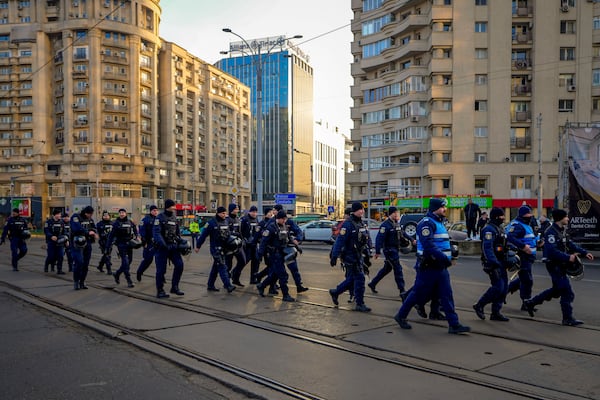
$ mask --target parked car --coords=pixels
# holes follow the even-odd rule
[[[451,224],[448,230],[451,242],[462,241],[466,240],[467,236],[467,230],[466,223],[462,221]]]
[[[406,234],[416,241],[417,231],[417,226],[419,221],[427,214],[419,213],[413,214],[403,214],[400,218],[399,223],[403,228]]]
[[[308,222],[299,226],[304,235],[304,241],[319,241],[329,243],[333,243],[332,236],[332,229],[338,222],[331,220],[319,220]]]

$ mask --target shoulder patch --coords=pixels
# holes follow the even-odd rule
[[[554,235],[548,235],[548,243],[553,244],[556,242],[556,239]]]
[[[486,232],[484,238],[485,236],[485,240],[492,240],[493,236],[492,232]]]
[[[265,237],[269,236],[269,230],[267,229],[263,231],[262,236]]]
[[[427,237],[431,234],[430,229],[427,227],[426,227],[421,230],[421,235]]]
[[[386,228],[382,226],[380,229],[380,233],[382,233],[382,234],[386,232]]]
[[[509,232],[514,232],[515,228],[514,226],[511,226],[509,230]]]
[[[160,225],[160,221],[157,217],[154,221],[154,225]]]
[[[346,228],[341,228],[340,231],[339,235],[340,234],[342,236],[344,236],[346,233]]]

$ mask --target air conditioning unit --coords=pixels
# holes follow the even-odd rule
[[[18,5],[17,9],[18,7],[18,10],[22,10],[23,8],[23,6],[22,5]]]
[[[569,5],[565,3],[563,3],[560,9],[561,9],[562,12],[568,12],[569,10]]]
[[[72,108],[78,108],[78,104],[77,103],[73,103],[72,106]]]
[[[567,91],[572,92],[576,91],[576,86],[574,85],[570,85],[567,87]]]
[[[106,54],[104,50],[101,50],[100,53],[100,55],[105,55]]]
[[[411,122],[419,122],[419,116],[418,116],[414,115],[416,116],[411,116]]]
[[[479,191],[479,195],[485,195],[487,194],[487,190],[485,189],[480,189]]]

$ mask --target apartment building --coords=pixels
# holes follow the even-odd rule
[[[538,208],[538,190],[542,193],[542,209],[553,207],[558,185],[559,136],[567,123],[585,124],[600,120],[600,5],[591,0],[522,0],[502,1],[480,0],[352,0],[353,63],[351,69],[354,82],[351,91],[354,104],[351,112],[354,172],[346,175],[351,191],[351,198],[370,204],[372,214],[393,204],[410,211],[426,206],[428,197],[442,195],[449,199],[451,220],[461,218],[460,211],[470,196],[483,207],[499,206],[513,212],[524,202]]]
[[[173,198],[180,208],[190,211],[197,206],[215,207],[236,200],[243,206],[249,204],[249,156],[244,149],[249,147],[250,90],[236,79],[220,71],[175,45],[164,41],[158,36],[160,9],[158,0],[118,1],[104,0],[84,1],[80,0],[14,1],[0,0],[0,211],[6,213],[10,208],[12,199],[29,199],[38,222],[54,208],[61,208],[73,214],[89,204],[98,210],[116,211],[123,206],[137,219],[153,204],[161,206],[166,198]]]

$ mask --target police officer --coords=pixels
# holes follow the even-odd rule
[[[55,209],[53,212],[53,216],[46,221],[44,225],[44,233],[46,238],[47,250],[47,257],[44,266],[44,272],[48,272],[48,267],[50,266],[51,271],[54,271],[56,266],[57,275],[61,275],[65,274],[62,269],[64,254],[64,249],[68,244],[67,236],[65,234],[64,223],[61,217],[61,210]]]
[[[389,217],[381,225],[376,238],[375,255],[375,259],[379,258],[383,250],[385,258],[384,265],[368,285],[373,293],[377,293],[376,286],[380,280],[393,270],[395,282],[400,294],[405,291],[405,282],[402,268],[399,258],[399,250],[400,246],[406,247],[411,244],[411,238],[406,234],[398,223],[400,219],[400,214],[398,208],[391,206],[388,212]]]
[[[108,246],[108,237],[113,228],[113,223],[111,220],[110,214],[105,210],[102,214],[102,219],[96,225],[99,237],[99,244],[100,250],[102,255],[98,266],[97,268],[100,272],[104,272],[103,267],[105,264],[107,271],[107,275],[112,275],[112,259],[111,261],[112,246]]]
[[[361,202],[353,202],[350,217],[344,222],[334,244],[330,257],[330,264],[333,268],[340,256],[342,260],[343,266],[346,270],[346,278],[336,288],[328,290],[334,304],[338,306],[338,299],[339,295],[353,286],[353,293],[356,303],[354,310],[362,312],[370,312],[371,310],[364,302],[365,281],[364,268],[364,251],[369,248],[370,241],[368,227],[363,223],[362,218],[364,214],[364,209]]]
[[[133,248],[129,242],[133,239],[140,239],[136,225],[128,218],[127,211],[123,208],[119,209],[119,216],[115,221],[107,239],[107,248],[111,248],[114,243],[116,245],[118,254],[121,259],[121,264],[119,269],[114,274],[114,280],[118,285],[120,282],[120,276],[122,272],[126,279],[129,289],[134,287],[130,274],[130,267],[132,260],[133,252]]]
[[[167,199],[165,202],[165,211],[156,217],[153,227],[153,239],[157,248],[155,256],[156,268],[156,280],[157,298],[168,298],[169,296],[163,289],[167,267],[167,261],[170,260],[174,267],[172,278],[170,293],[181,296],[185,293],[179,289],[179,283],[183,272],[184,266],[183,259],[178,247],[181,240],[179,226],[177,221],[175,203],[172,199]]]
[[[244,246],[242,245],[235,253],[226,255],[226,260],[227,268],[231,275],[232,283],[237,286],[243,287],[244,286],[239,280],[243,269],[246,264],[246,260]],[[241,221],[238,216],[239,208],[235,203],[231,203],[228,207],[229,213],[227,217],[227,222],[228,222],[231,234],[241,239],[243,244],[245,243],[241,229]],[[232,269],[234,257],[236,260],[236,265],[234,269]]]
[[[545,301],[560,297],[560,302],[562,313],[562,324],[568,326],[575,326],[583,324],[583,321],[574,318],[572,304],[575,296],[570,284],[566,269],[567,264],[578,262],[577,255],[585,256],[589,261],[594,259],[593,255],[571,241],[566,231],[569,221],[567,214],[563,209],[555,209],[552,213],[554,222],[544,233],[544,239],[545,243],[543,251],[546,262],[546,268],[552,279],[552,287],[543,291],[531,299],[525,301],[526,308],[530,316],[534,317],[535,306],[541,304]]]
[[[259,228],[255,236],[254,240],[257,245],[258,246],[262,237],[262,234],[266,228],[272,221],[275,214],[275,210],[270,208],[265,209],[265,214],[263,218],[259,223]],[[264,259],[265,263],[265,267],[261,271],[257,273],[253,276],[251,276],[251,282],[258,284],[261,280],[269,275],[270,267],[266,258],[259,257],[259,262]],[[273,287],[269,289],[269,294],[278,294]]]
[[[481,239],[482,263],[484,272],[489,275],[491,285],[478,301],[473,307],[477,316],[484,321],[485,318],[484,307],[491,303],[492,312],[490,316],[490,320],[499,321],[507,321],[510,319],[501,314],[501,309],[504,303],[508,289],[507,259],[508,247],[505,233],[501,226],[504,222],[505,217],[504,212],[501,208],[494,207],[491,211],[489,222],[482,228],[480,237]]]
[[[92,217],[94,210],[91,206],[87,206],[78,214],[74,214],[70,221],[71,233],[73,237],[71,253],[72,253],[74,264],[73,272],[74,290],[87,289],[85,282],[92,252],[92,244],[95,240],[97,236],[95,225]]]
[[[449,325],[448,333],[457,334],[471,331],[469,327],[461,325],[455,311],[450,278],[447,268],[452,265],[452,256],[449,236],[444,223],[446,215],[447,200],[438,198],[431,198],[427,215],[420,221],[417,227],[417,273],[414,286],[407,298],[394,318],[402,329],[411,329],[411,325],[405,319],[415,304],[423,304],[434,297],[439,298],[440,304],[444,311]]]
[[[18,271],[18,261],[26,255],[28,250],[25,240],[26,240],[28,232],[27,226],[27,222],[24,218],[20,216],[20,212],[18,208],[14,208],[4,227],[0,241],[0,245],[4,244],[7,236],[10,238],[11,260],[13,271]]]
[[[64,225],[64,231],[67,238],[69,242],[69,246],[64,248],[64,251],[67,257],[68,268],[68,272],[72,272],[74,263],[71,250],[72,250],[73,245],[71,231],[70,222],[70,218],[69,214],[65,212],[62,216],[62,218]]]
[[[241,218],[241,229],[242,237],[246,243],[245,248],[245,253],[246,263],[250,262],[250,284],[257,284],[255,276],[258,272],[259,265],[260,261],[257,254],[257,244],[261,237],[255,238],[260,228],[259,222],[257,218],[258,211],[257,207],[253,205],[245,216]],[[233,278],[239,280],[240,276],[238,272],[234,269]]]
[[[521,263],[517,278],[511,281],[508,289],[511,294],[520,289],[520,297],[523,302],[531,298],[533,283],[532,266],[536,258],[537,237],[531,225],[532,211],[528,205],[522,205],[518,211],[518,217],[511,221],[509,225],[506,227],[507,239],[509,243],[517,248]],[[526,311],[526,306],[522,303],[521,310]]]
[[[285,211],[281,210],[275,215],[275,223],[270,223],[263,232],[258,251],[258,256],[261,257],[267,255],[271,269],[271,272],[267,280],[257,285],[257,289],[262,298],[266,287],[277,279],[283,295],[282,301],[294,303],[295,299],[289,295],[289,289],[287,285],[288,279],[288,274],[286,271],[284,260],[284,250],[292,241],[289,231],[285,222],[287,218]]]
[[[297,289],[297,293],[301,293],[310,290],[302,285],[302,278],[298,266],[297,257],[291,263],[287,264],[287,268],[288,268],[291,274]],[[294,244],[297,246],[302,242],[303,238],[303,232],[300,228],[292,218],[287,218],[285,222],[287,226],[287,230],[289,231],[293,238]],[[283,211],[283,205],[278,204],[273,207],[277,211],[275,212]]]
[[[153,238],[153,228],[154,222],[158,214],[158,207],[155,205],[150,205],[149,212],[140,222],[138,231],[141,237],[143,248],[142,260],[136,272],[136,277],[138,282],[141,282],[143,273],[151,264],[154,259],[156,249]]]
[[[226,290],[230,293],[235,290],[236,287],[232,285],[230,281],[225,258],[225,254],[227,242],[232,236],[229,223],[227,219],[227,211],[224,207],[220,206],[217,210],[215,217],[208,222],[201,233],[197,241],[195,250],[197,253],[208,237],[210,237],[210,253],[213,258],[213,263],[209,275],[207,286],[207,291],[220,291],[215,286],[217,275],[219,275]]]

